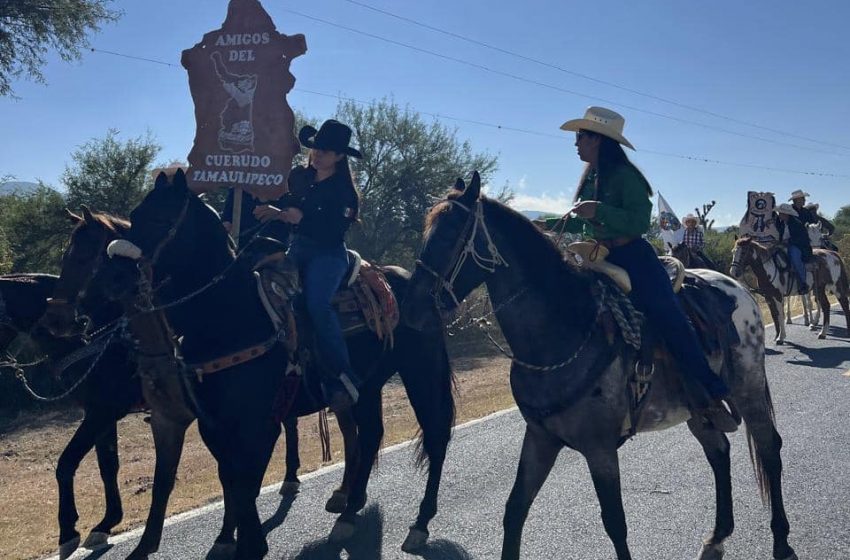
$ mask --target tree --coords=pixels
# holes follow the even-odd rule
[[[45,56],[49,49],[55,49],[62,59],[68,61],[80,58],[82,49],[88,46],[88,33],[99,31],[102,24],[117,20],[121,12],[107,8],[113,0],[0,0],[0,96],[14,96],[11,80],[22,75],[41,83],[46,82],[40,68],[45,64]]]
[[[410,266],[420,245],[425,216],[437,197],[441,197],[460,175],[467,177],[477,168],[485,184],[497,167],[497,157],[484,153],[475,153],[468,142],[457,139],[457,131],[436,122],[426,123],[419,114],[407,108],[402,108],[390,100],[385,99],[365,107],[349,102],[340,103],[336,118],[352,127],[359,149],[365,155],[362,160],[352,159],[355,182],[361,194],[360,222],[353,227],[349,238],[352,246],[369,259],[381,263],[394,262]],[[510,193],[501,192],[503,197]]]
[[[118,140],[118,131],[111,129],[104,138],[91,140],[80,147],[72,154],[74,165],[66,168],[61,179],[68,191],[67,201],[69,207],[76,210],[80,205],[84,204],[95,210],[126,217],[152,186],[151,172],[154,160],[161,148],[149,135],[137,137],[124,142]]]
[[[710,220],[711,221],[707,220],[707,215],[713,208],[716,204],[716,201],[713,200],[709,203],[702,205],[702,212],[699,208],[695,208],[695,211],[698,218],[699,223],[705,231],[711,230],[714,223],[714,219]]]
[[[847,205],[840,208],[836,214],[832,222],[835,227],[835,237],[842,237],[850,234],[850,205]]]
[[[10,272],[55,272],[59,270],[62,252],[71,229],[70,223],[65,212],[65,201],[61,194],[41,183],[35,192],[24,194],[11,194],[0,197],[0,228],[6,240],[8,254],[5,258],[11,260]]]

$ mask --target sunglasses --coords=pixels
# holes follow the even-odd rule
[[[581,131],[576,132],[576,141],[580,141],[583,138],[587,138],[595,136],[595,133],[594,133],[590,131],[583,130],[579,130]]]

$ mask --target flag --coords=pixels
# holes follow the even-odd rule
[[[660,192],[658,194],[658,219],[660,230],[660,237],[664,243],[665,248],[669,250],[668,244],[675,246],[682,241],[684,232],[680,221]]]

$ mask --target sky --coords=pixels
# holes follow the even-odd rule
[[[627,119],[624,134],[638,150],[628,154],[680,216],[713,199],[717,203],[711,214],[718,225],[736,224],[744,213],[748,190],[771,191],[782,201],[796,188],[807,190],[826,216],[850,203],[850,45],[846,38],[850,2],[809,0],[683,2],[679,0],[614,1],[530,0],[510,3],[496,0],[315,0],[311,2],[263,0],[281,33],[306,35],[308,52],[291,63],[297,86],[287,97],[291,107],[319,120],[331,117],[340,96],[366,101],[387,97],[420,112],[461,118],[441,120],[477,150],[497,155],[500,165],[491,182],[496,187],[508,182],[517,193],[514,206],[523,210],[566,211],[582,169],[573,145],[575,135],[558,130],[565,120],[581,117],[589,105],[601,105],[619,112]],[[51,54],[44,70],[47,86],[22,80],[13,83],[19,100],[0,98],[0,175],[61,187],[60,177],[76,147],[115,128],[124,140],[150,132],[163,147],[161,161],[186,160],[195,132],[192,101],[179,55],[224,21],[227,0],[137,0],[116,2],[124,16],[90,38],[96,52],[86,52],[80,62],[66,63]],[[382,14],[363,4],[500,49],[501,52]],[[172,66],[118,57],[102,50],[159,60]],[[353,32],[310,18],[317,18],[360,31]],[[438,55],[400,46],[400,42]]]

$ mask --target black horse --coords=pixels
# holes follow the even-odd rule
[[[686,269],[690,269],[699,268],[711,270],[720,271],[716,264],[707,256],[702,251],[693,249],[683,242],[681,242],[674,246],[670,243],[667,243],[671,251],[671,255],[681,261]]]
[[[79,463],[95,444],[106,491],[107,513],[85,541],[84,546],[90,548],[106,543],[111,530],[122,520],[122,507],[117,483],[118,461],[116,422],[142,405],[145,395],[137,377],[136,355],[126,356],[127,348],[119,345],[103,355],[78,392],[83,395],[84,419],[59,461],[57,472],[59,488],[60,558],[67,558],[79,545],[80,537],[75,528],[78,516],[74,502],[73,479]],[[61,276],[32,275],[39,285],[35,295],[41,298],[41,305],[30,313],[33,332],[40,336],[37,340],[42,348],[77,348],[83,345],[81,337],[87,329],[97,331],[102,325],[113,324],[123,315],[123,306],[107,300],[102,291],[101,266],[106,258],[106,248],[109,243],[122,237],[129,229],[128,221],[103,213],[94,213],[84,206],[80,215],[68,214],[75,227],[63,258]],[[143,557],[158,548],[168,500],[181,454],[185,430],[195,417],[182,410],[163,419],[153,414],[151,423],[158,452],[153,496],[145,531],[136,553],[137,557]],[[298,446],[297,418],[293,416],[284,422],[286,437],[286,470],[282,492],[295,493],[300,483],[296,475],[300,465]],[[70,370],[68,377],[74,379],[80,369],[89,365],[88,360]],[[49,354],[55,359],[61,355],[56,349]],[[109,375],[108,382],[104,383],[104,375]],[[15,277],[15,285],[22,283]]]
[[[196,400],[201,436],[217,460],[226,509],[238,529],[237,558],[262,558],[268,550],[256,508],[255,500],[280,427],[272,419],[275,399],[290,356],[282,343],[271,344],[278,336],[261,301],[250,264],[237,259],[216,213],[187,188],[185,175],[179,170],[171,183],[161,174],[154,188],[131,214],[132,225],[124,241],[109,246],[111,254],[134,258],[112,259],[111,297],[136,299],[143,278],[138,269],[152,269],[150,284],[156,287],[156,300],[167,307],[168,322],[181,339],[179,351],[186,363],[208,363],[259,345],[265,349],[258,357],[198,378],[192,377],[191,390]],[[353,534],[356,513],[365,506],[368,477],[382,439],[381,388],[394,373],[400,373],[421,428],[420,460],[429,462],[429,476],[419,515],[403,547],[408,550],[422,545],[427,537],[427,524],[435,514],[440,477],[454,417],[452,378],[442,328],[422,334],[400,325],[394,333],[394,347],[388,348],[371,332],[358,333],[347,338],[353,366],[364,382],[353,415],[357,428],[358,453],[353,466],[353,481],[345,507],[330,537],[339,541]],[[295,414],[324,407],[314,394],[301,390],[294,406]],[[389,266],[384,271],[395,293],[404,293],[409,273]],[[305,378],[319,375],[309,367]]]

